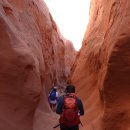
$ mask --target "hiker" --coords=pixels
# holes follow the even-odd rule
[[[65,95],[63,95],[59,97],[57,106],[56,111],[57,114],[60,114],[60,118],[59,120],[60,126],[60,130],[79,130],[79,124],[81,123],[80,120],[80,116],[84,115],[84,110],[82,102],[75,94],[75,86],[71,85],[68,85],[65,90]]]
[[[52,90],[50,92],[48,98],[50,106],[53,112],[55,112],[56,107],[57,103],[58,97],[57,87],[55,85]]]

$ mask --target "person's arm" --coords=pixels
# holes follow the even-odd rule
[[[77,98],[78,108],[79,108],[79,112],[81,116],[84,115],[84,108],[82,102],[79,98]]]
[[[57,105],[56,112],[57,114],[61,114],[62,112],[63,101],[64,99],[62,95],[61,97],[59,97]]]
[[[56,94],[56,99],[58,102],[58,96],[59,96],[57,91]]]

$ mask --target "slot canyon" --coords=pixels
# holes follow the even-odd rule
[[[82,99],[85,110],[85,115],[81,119],[83,126],[80,126],[80,130],[130,130],[130,53],[130,11],[130,0],[91,0],[90,7],[90,14],[89,23],[86,29],[82,43],[81,49],[77,52],[74,48],[72,42],[61,34],[57,24],[53,19],[46,4],[43,0],[0,0],[0,80],[0,130],[53,130],[53,128],[58,122],[58,117],[50,108],[48,101],[48,94],[53,84],[57,84],[59,88],[65,87],[68,82],[74,84],[76,87],[76,94]],[[59,128],[54,129],[59,130]]]

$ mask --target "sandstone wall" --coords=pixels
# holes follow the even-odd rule
[[[60,34],[55,23],[48,10],[45,3],[41,0],[0,0],[0,62],[1,60],[0,67],[0,129],[3,130],[44,130],[42,129],[51,130],[52,124],[53,126],[55,122],[55,117],[51,111],[49,106],[47,100],[48,93],[51,87],[51,85],[55,83],[59,85],[65,84],[67,76],[72,65],[75,57],[75,51],[71,44],[70,42],[69,47]],[[71,52],[70,57],[71,59],[67,60],[67,51],[67,47]],[[66,68],[66,64],[68,65]]]
[[[129,28],[130,20],[130,0],[91,0],[90,17],[90,21],[86,32],[84,38],[83,45],[81,49],[75,64],[72,70],[71,79],[72,83],[76,86],[79,96],[83,99],[85,108],[85,115],[82,119],[84,126],[85,124],[84,130],[130,130],[130,26]]]

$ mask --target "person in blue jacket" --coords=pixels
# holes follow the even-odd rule
[[[73,94],[71,93],[75,94],[75,86],[71,85],[68,85],[65,90],[65,93],[66,94],[59,97],[58,100],[56,111],[56,113],[62,115],[64,103],[64,99],[65,95],[67,95],[68,94]],[[77,105],[78,109],[78,113],[80,116],[84,115],[84,110],[83,105],[81,99],[76,96]],[[79,124],[69,127],[64,124],[60,123],[60,129],[63,130],[79,130]]]
[[[55,85],[50,92],[48,96],[48,100],[51,108],[54,113],[56,108],[58,98],[58,94],[57,87]]]

